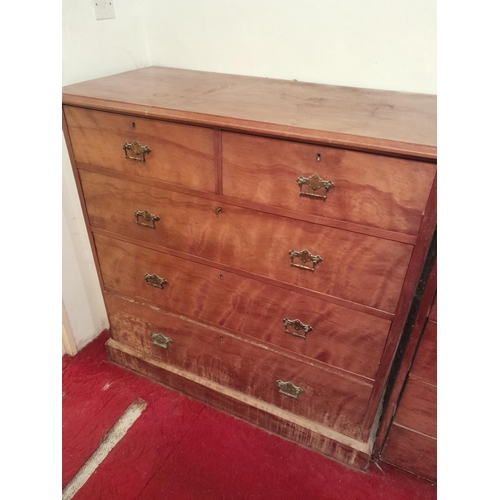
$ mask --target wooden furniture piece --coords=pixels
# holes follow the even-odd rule
[[[63,88],[63,125],[111,325],[107,349],[110,360],[288,439],[357,468],[366,469],[373,448],[386,384],[432,237],[436,214],[436,96],[379,91],[151,67]]]
[[[387,410],[382,419],[375,447],[375,455],[383,461],[433,481],[437,481],[437,264],[435,260],[415,317],[407,344],[402,350],[402,360],[388,397]]]

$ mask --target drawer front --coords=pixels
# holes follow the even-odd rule
[[[65,106],[64,110],[69,129],[71,141],[76,161],[82,163],[107,168],[121,172],[159,180],[199,190],[213,192],[215,188],[214,145],[214,135],[212,129],[171,123],[160,121]],[[124,144],[132,145],[135,141],[149,148],[150,152],[142,154],[133,148],[124,150]],[[126,158],[126,155],[137,159]]]
[[[238,207],[81,171],[82,183],[91,224],[96,227],[159,245],[249,272],[390,312],[395,310],[413,247],[406,244],[254,211]],[[308,250],[312,256],[319,256],[322,261],[318,263],[301,261],[300,257],[290,255],[290,251]],[[149,212],[159,217],[154,229],[145,225],[153,225],[153,221],[145,221],[143,217],[135,218],[136,210]],[[314,271],[296,266],[314,267]],[[218,206],[222,210],[217,216],[215,211]]]
[[[411,161],[326,147],[244,135],[237,133],[222,132],[222,157],[224,177],[223,190],[225,195],[268,205],[413,235],[417,234],[435,174],[436,168],[434,164]],[[320,180],[329,183],[323,185]]]
[[[129,297],[134,297],[164,310],[182,314],[262,340],[319,361],[371,378],[375,376],[390,325],[388,320],[375,317],[234,274],[95,234],[97,251],[105,287]],[[156,274],[169,282],[162,289],[147,284],[144,278],[145,273]],[[310,331],[295,328],[293,324],[284,325],[284,319],[299,320],[305,325],[312,327]]]
[[[407,428],[412,429],[432,437],[437,437],[437,387],[414,379],[410,376],[406,383],[404,391],[396,413],[394,418],[394,422]]]
[[[272,404],[283,409],[330,427],[354,438],[359,437],[361,424],[371,389],[371,385],[318,368],[234,337],[219,330],[210,329],[199,323],[188,321],[178,316],[164,313],[119,298],[107,293],[105,297],[113,339],[167,363]],[[277,380],[292,383],[301,390],[297,392],[283,385],[278,386]],[[154,337],[156,344],[152,344],[152,333],[163,335]]]

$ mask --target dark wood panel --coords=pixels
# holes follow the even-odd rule
[[[257,345],[235,337],[222,330],[208,328],[204,325],[173,314],[167,314],[107,295],[106,301],[113,338],[140,352],[219,384],[331,428],[354,438],[358,437],[371,385],[358,382],[351,378],[343,377],[314,366],[291,359]],[[290,382],[303,390],[296,398],[281,393],[277,383],[278,380]],[[167,349],[151,344],[151,332],[160,333],[172,340]]]
[[[400,347],[401,355],[401,363],[396,363],[393,367],[393,380],[387,389],[387,395],[374,446],[373,453],[375,457],[379,456],[397,408],[397,405],[415,355],[433,299],[436,293],[437,281],[437,262],[435,259],[429,276],[415,320],[412,324],[406,344]]]
[[[397,410],[394,418],[394,422],[400,425],[425,434],[432,437],[437,437],[437,388],[438,387],[415,380],[410,377],[407,381]]]
[[[367,377],[374,377],[390,325],[389,321],[374,317],[233,274],[109,238],[95,235],[99,258],[105,286],[131,297],[137,297],[156,306],[254,337],[308,357]],[[304,340],[285,333],[283,318],[298,319],[314,328]],[[160,289],[147,285],[144,279],[144,273],[155,273],[168,280],[168,285]]]
[[[162,180],[194,189],[215,192],[214,131],[207,128],[168,123],[160,121],[101,112],[66,106],[65,111],[76,161],[149,178]],[[123,144],[138,141],[141,145],[150,147],[151,152],[144,156],[145,162],[126,159]]]
[[[182,194],[131,183],[114,178],[81,171],[81,175],[91,224],[95,227],[160,245],[267,277],[393,313],[397,303],[412,250],[412,246],[266,214]],[[291,266],[289,250],[305,250],[322,258],[314,272]],[[161,217],[154,230],[137,224],[134,214],[137,209],[151,212]],[[299,258],[293,261],[300,264]]]
[[[251,399],[240,397],[235,391],[221,392],[209,384],[202,385],[177,373],[168,370],[168,365],[160,366],[147,357],[110,339],[107,343],[106,347],[109,359],[120,366],[127,368],[154,381],[158,382],[205,403],[217,409],[233,415],[279,436],[297,443],[302,446],[356,468],[366,470],[369,463],[369,457],[366,444],[353,442],[350,446],[347,437],[341,442],[336,440],[327,432],[317,424],[311,423],[300,417],[281,411],[271,413],[265,405],[255,405]]]
[[[437,480],[437,440],[432,438],[397,425],[393,425],[390,431],[383,451],[382,460],[386,462],[433,481]]]
[[[409,376],[414,379],[434,385],[437,385],[437,323],[430,321],[428,321],[423,334],[414,360],[411,369]]]
[[[222,158],[224,173],[224,195],[297,211],[415,235],[417,234],[436,169],[435,164],[411,161],[326,147],[225,132],[222,136]],[[324,181],[332,181],[334,186],[328,193],[323,189],[314,192],[306,186],[299,187],[296,181],[300,177],[308,178],[316,174]],[[304,193],[326,196],[326,199],[307,197]]]
[[[69,104],[198,123],[262,134],[278,135],[308,141],[321,141],[350,147],[430,158],[436,158],[436,96],[363,89],[212,73],[168,68],[150,67],[68,86],[63,89],[63,102]]]

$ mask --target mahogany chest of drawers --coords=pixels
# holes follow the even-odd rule
[[[111,335],[106,348],[112,361],[320,453],[361,469],[367,467],[377,430],[386,383],[435,226],[436,128],[436,97],[150,67],[63,88],[63,125],[109,318]]]

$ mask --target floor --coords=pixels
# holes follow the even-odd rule
[[[133,401],[140,398],[146,402],[146,408],[73,497],[77,500],[91,499],[120,500],[139,499],[216,500],[296,500],[378,500],[431,500],[436,498],[436,485],[384,464],[372,465],[367,473],[351,470],[331,460],[286,441],[107,362],[104,346],[109,334],[105,332],[74,357],[63,356],[63,489],[94,452],[108,432]]]

